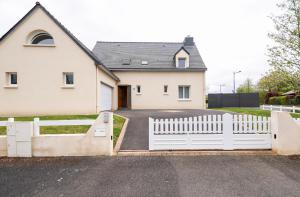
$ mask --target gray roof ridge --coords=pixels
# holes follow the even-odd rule
[[[148,43],[163,44],[183,44],[183,42],[161,42],[145,41],[97,41],[97,43]]]

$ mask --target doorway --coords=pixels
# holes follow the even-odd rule
[[[122,86],[118,86],[118,109],[131,109],[131,86],[129,85],[124,86],[126,85]]]

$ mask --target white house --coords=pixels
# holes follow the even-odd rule
[[[35,6],[16,24],[5,34],[0,39],[0,116],[12,115],[55,114],[91,114],[106,110],[113,110],[126,108],[131,109],[198,109],[205,108],[205,74],[206,68],[195,44],[192,37],[186,37],[183,42],[170,43],[166,42],[97,42],[92,52],[85,46],[72,34],[39,3],[37,2]]]

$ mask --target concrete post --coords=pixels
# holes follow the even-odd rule
[[[39,136],[40,135],[40,131],[39,120],[41,119],[37,118],[34,118],[34,124],[33,122],[34,132],[34,136]]]
[[[228,113],[227,113],[223,115],[223,134],[224,150],[232,150],[234,149],[233,144],[233,115]]]
[[[292,118],[288,112],[274,112],[276,111],[272,112],[271,120],[272,138],[272,147],[273,151],[281,155],[296,155],[300,154],[300,124],[299,124]]]
[[[154,128],[154,122],[153,118],[149,118],[149,150],[153,150],[153,142]]]

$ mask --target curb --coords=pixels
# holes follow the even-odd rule
[[[138,150],[122,150],[117,153],[117,156],[223,156],[243,156],[241,155],[248,156],[264,156],[277,155],[277,154],[270,150],[257,150],[253,151],[251,150],[231,151],[223,151],[225,150],[220,151],[216,150],[208,151],[158,151]]]
[[[113,155],[117,155],[119,151],[123,141],[125,135],[129,120],[128,118],[117,114],[113,114],[115,115],[125,119],[125,121],[121,130],[119,137],[113,150]]]

